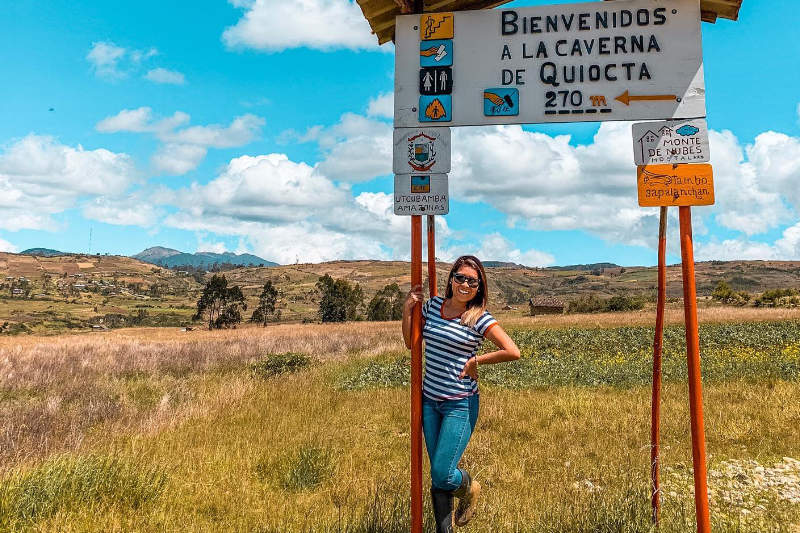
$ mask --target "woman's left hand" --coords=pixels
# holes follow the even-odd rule
[[[467,362],[464,366],[459,376],[459,379],[462,379],[466,376],[468,376],[475,380],[479,379],[478,378],[478,371],[477,356],[472,356]]]

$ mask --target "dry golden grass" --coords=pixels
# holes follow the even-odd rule
[[[542,327],[615,327],[631,325],[653,325],[655,321],[655,311],[652,306],[640,311],[611,313],[544,315],[533,317],[510,313],[506,315],[502,312],[495,313],[498,317],[507,319],[502,322],[505,327],[533,328]],[[698,319],[700,323],[750,322],[800,319],[800,309],[792,308],[767,308],[716,306],[698,306]],[[665,324],[684,324],[684,311],[681,303],[668,305],[665,310]]]
[[[41,461],[67,452],[66,465],[118,464],[107,460],[83,461],[90,454],[119,458],[123,474],[109,499],[93,499],[67,492],[64,504],[50,504],[51,512],[26,523],[39,531],[336,531],[336,524],[352,526],[348,531],[393,533],[407,527],[409,391],[400,387],[344,391],[334,386],[341,372],[360,358],[403,352],[398,323],[284,325],[211,332],[156,328],[53,337],[0,338],[0,472],[8,486],[29,488],[32,500],[45,497],[29,479],[48,482],[41,472],[73,472],[76,468],[54,469]],[[647,484],[649,453],[649,387],[545,387],[515,391],[483,386],[478,429],[463,461],[485,487],[477,519],[465,532],[647,532]],[[800,457],[800,388],[797,383],[750,380],[707,384],[705,394],[709,463],[712,469],[728,460],[752,459],[768,465],[784,456]],[[693,508],[687,485],[691,462],[686,384],[665,384],[663,409],[664,533],[691,531]],[[743,522],[740,509],[715,491],[712,505],[716,531],[762,533],[800,521],[800,510],[765,494],[763,506]],[[524,318],[502,316],[508,328],[601,327],[652,323],[652,312]],[[316,364],[300,373],[265,380],[251,374],[249,365],[270,353],[301,352],[312,356]],[[701,321],[798,319],[794,311],[701,308]],[[382,509],[401,511],[378,528],[368,518],[376,493],[386,499]],[[282,480],[293,467],[303,475],[319,473],[320,483],[294,490]],[[113,494],[128,494],[125,484],[153,496],[138,507]],[[300,468],[297,453],[318,450],[317,462]],[[163,491],[146,483],[152,469],[165,475]],[[683,310],[670,308],[668,322],[680,322]],[[70,477],[58,490],[76,486]],[[147,474],[143,480],[136,477],[137,467]],[[0,483],[0,512],[4,495]]]

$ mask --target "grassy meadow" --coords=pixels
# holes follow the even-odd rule
[[[408,532],[409,366],[397,323],[353,323],[340,325],[294,324],[211,332],[156,328],[123,329],[93,334],[0,338],[0,531],[139,531]],[[464,532],[651,532],[649,503],[649,443],[652,312],[509,318],[503,322],[523,350],[520,362],[481,368],[481,414],[463,463],[485,487],[477,516]],[[713,531],[730,532],[798,532],[800,526],[800,315],[797,310],[701,308],[700,323]],[[686,532],[695,529],[683,329],[679,309],[669,309],[665,334],[662,442],[662,532]],[[430,508],[426,498],[427,531],[431,530]]]

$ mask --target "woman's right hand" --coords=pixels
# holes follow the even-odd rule
[[[410,292],[408,294],[404,304],[407,310],[411,311],[416,303],[423,303],[422,285],[417,285],[412,287]]]

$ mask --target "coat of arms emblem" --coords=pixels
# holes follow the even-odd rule
[[[408,165],[416,171],[421,172],[430,170],[436,162],[435,138],[421,132],[413,136],[407,137],[408,153]]]

